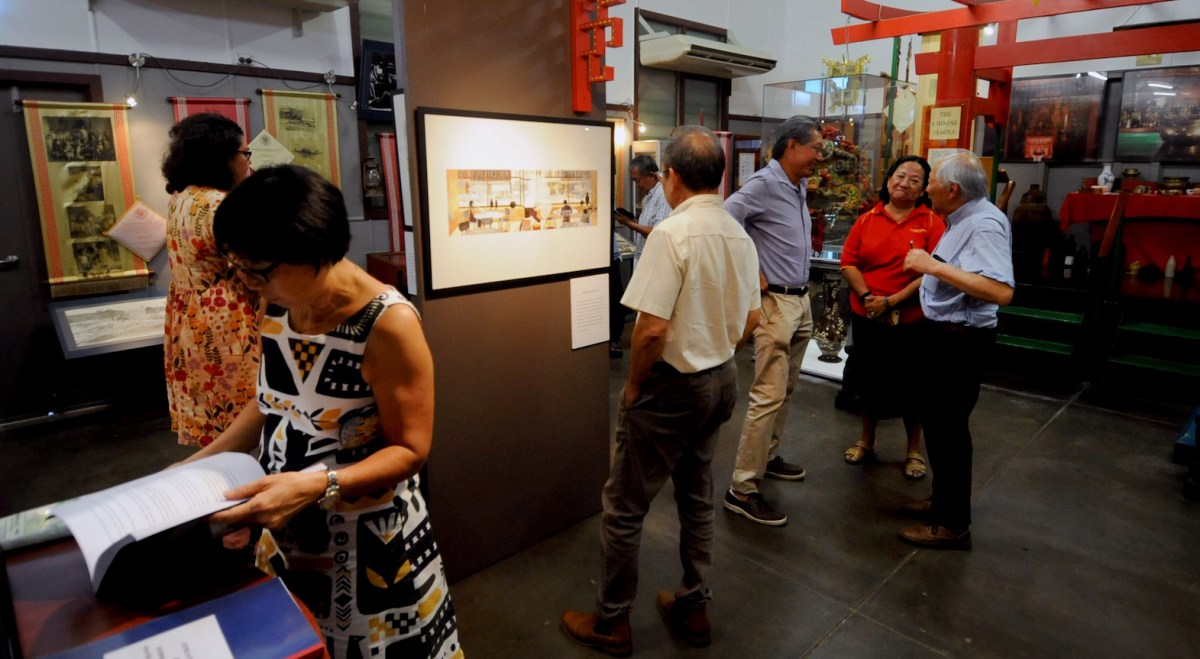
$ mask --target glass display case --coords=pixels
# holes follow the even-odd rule
[[[769,157],[774,143],[774,132],[782,121],[794,115],[808,115],[820,121],[825,141],[825,158],[808,182],[807,197],[814,224],[813,246],[817,256],[835,262],[852,224],[860,214],[874,204],[887,167],[897,158],[915,150],[916,85],[876,75],[858,74],[764,85],[762,141],[764,163]]]

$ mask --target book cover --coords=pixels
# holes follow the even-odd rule
[[[323,640],[280,579],[276,578],[192,607],[166,615],[75,648],[51,655],[51,659],[94,659],[105,657],[203,656],[207,657],[230,656],[239,659],[307,659],[325,656]]]

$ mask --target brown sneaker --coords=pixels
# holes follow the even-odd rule
[[[711,642],[711,623],[707,613],[706,601],[696,604],[677,601],[672,593],[665,591],[659,591],[657,598],[658,609],[671,632],[694,647],[708,647]]]
[[[942,526],[921,524],[903,529],[899,535],[905,541],[918,546],[934,549],[971,549],[970,532],[968,528],[961,531],[954,531]]]
[[[627,611],[610,620],[601,619],[598,614],[573,611],[565,611],[562,617],[561,625],[565,632],[575,641],[584,646],[594,648],[614,657],[629,657],[632,653],[631,630]]]
[[[932,498],[925,498],[927,499],[916,500],[903,504],[902,508],[906,512],[913,515],[918,516],[928,515],[932,509]]]

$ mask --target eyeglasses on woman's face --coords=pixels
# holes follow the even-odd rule
[[[226,254],[225,258],[229,265],[238,273],[245,277],[247,283],[255,285],[266,285],[269,281],[270,273],[283,263],[280,261],[273,262],[266,266],[257,268],[248,266],[239,262],[231,255]]]
[[[238,150],[238,153],[245,157],[247,161],[251,160],[252,156],[252,150]]]

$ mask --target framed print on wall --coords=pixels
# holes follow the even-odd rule
[[[1200,66],[1127,71],[1124,77],[1115,159],[1123,161],[1193,162],[1200,160],[1200,111],[1195,102],[1200,96]]]
[[[1085,74],[1014,80],[1012,84],[1009,118],[1005,133],[1004,162],[1038,161],[1073,162],[1095,161],[1098,157],[1100,116],[1105,83],[1105,78]]]
[[[612,259],[612,124],[602,121],[533,117],[418,108],[416,126],[421,192],[425,296],[429,298],[565,279],[574,274],[607,270]]]
[[[369,40],[363,40],[358,83],[358,117],[365,120],[391,122],[393,114],[391,95],[396,89],[396,61],[394,47],[391,43]]]

